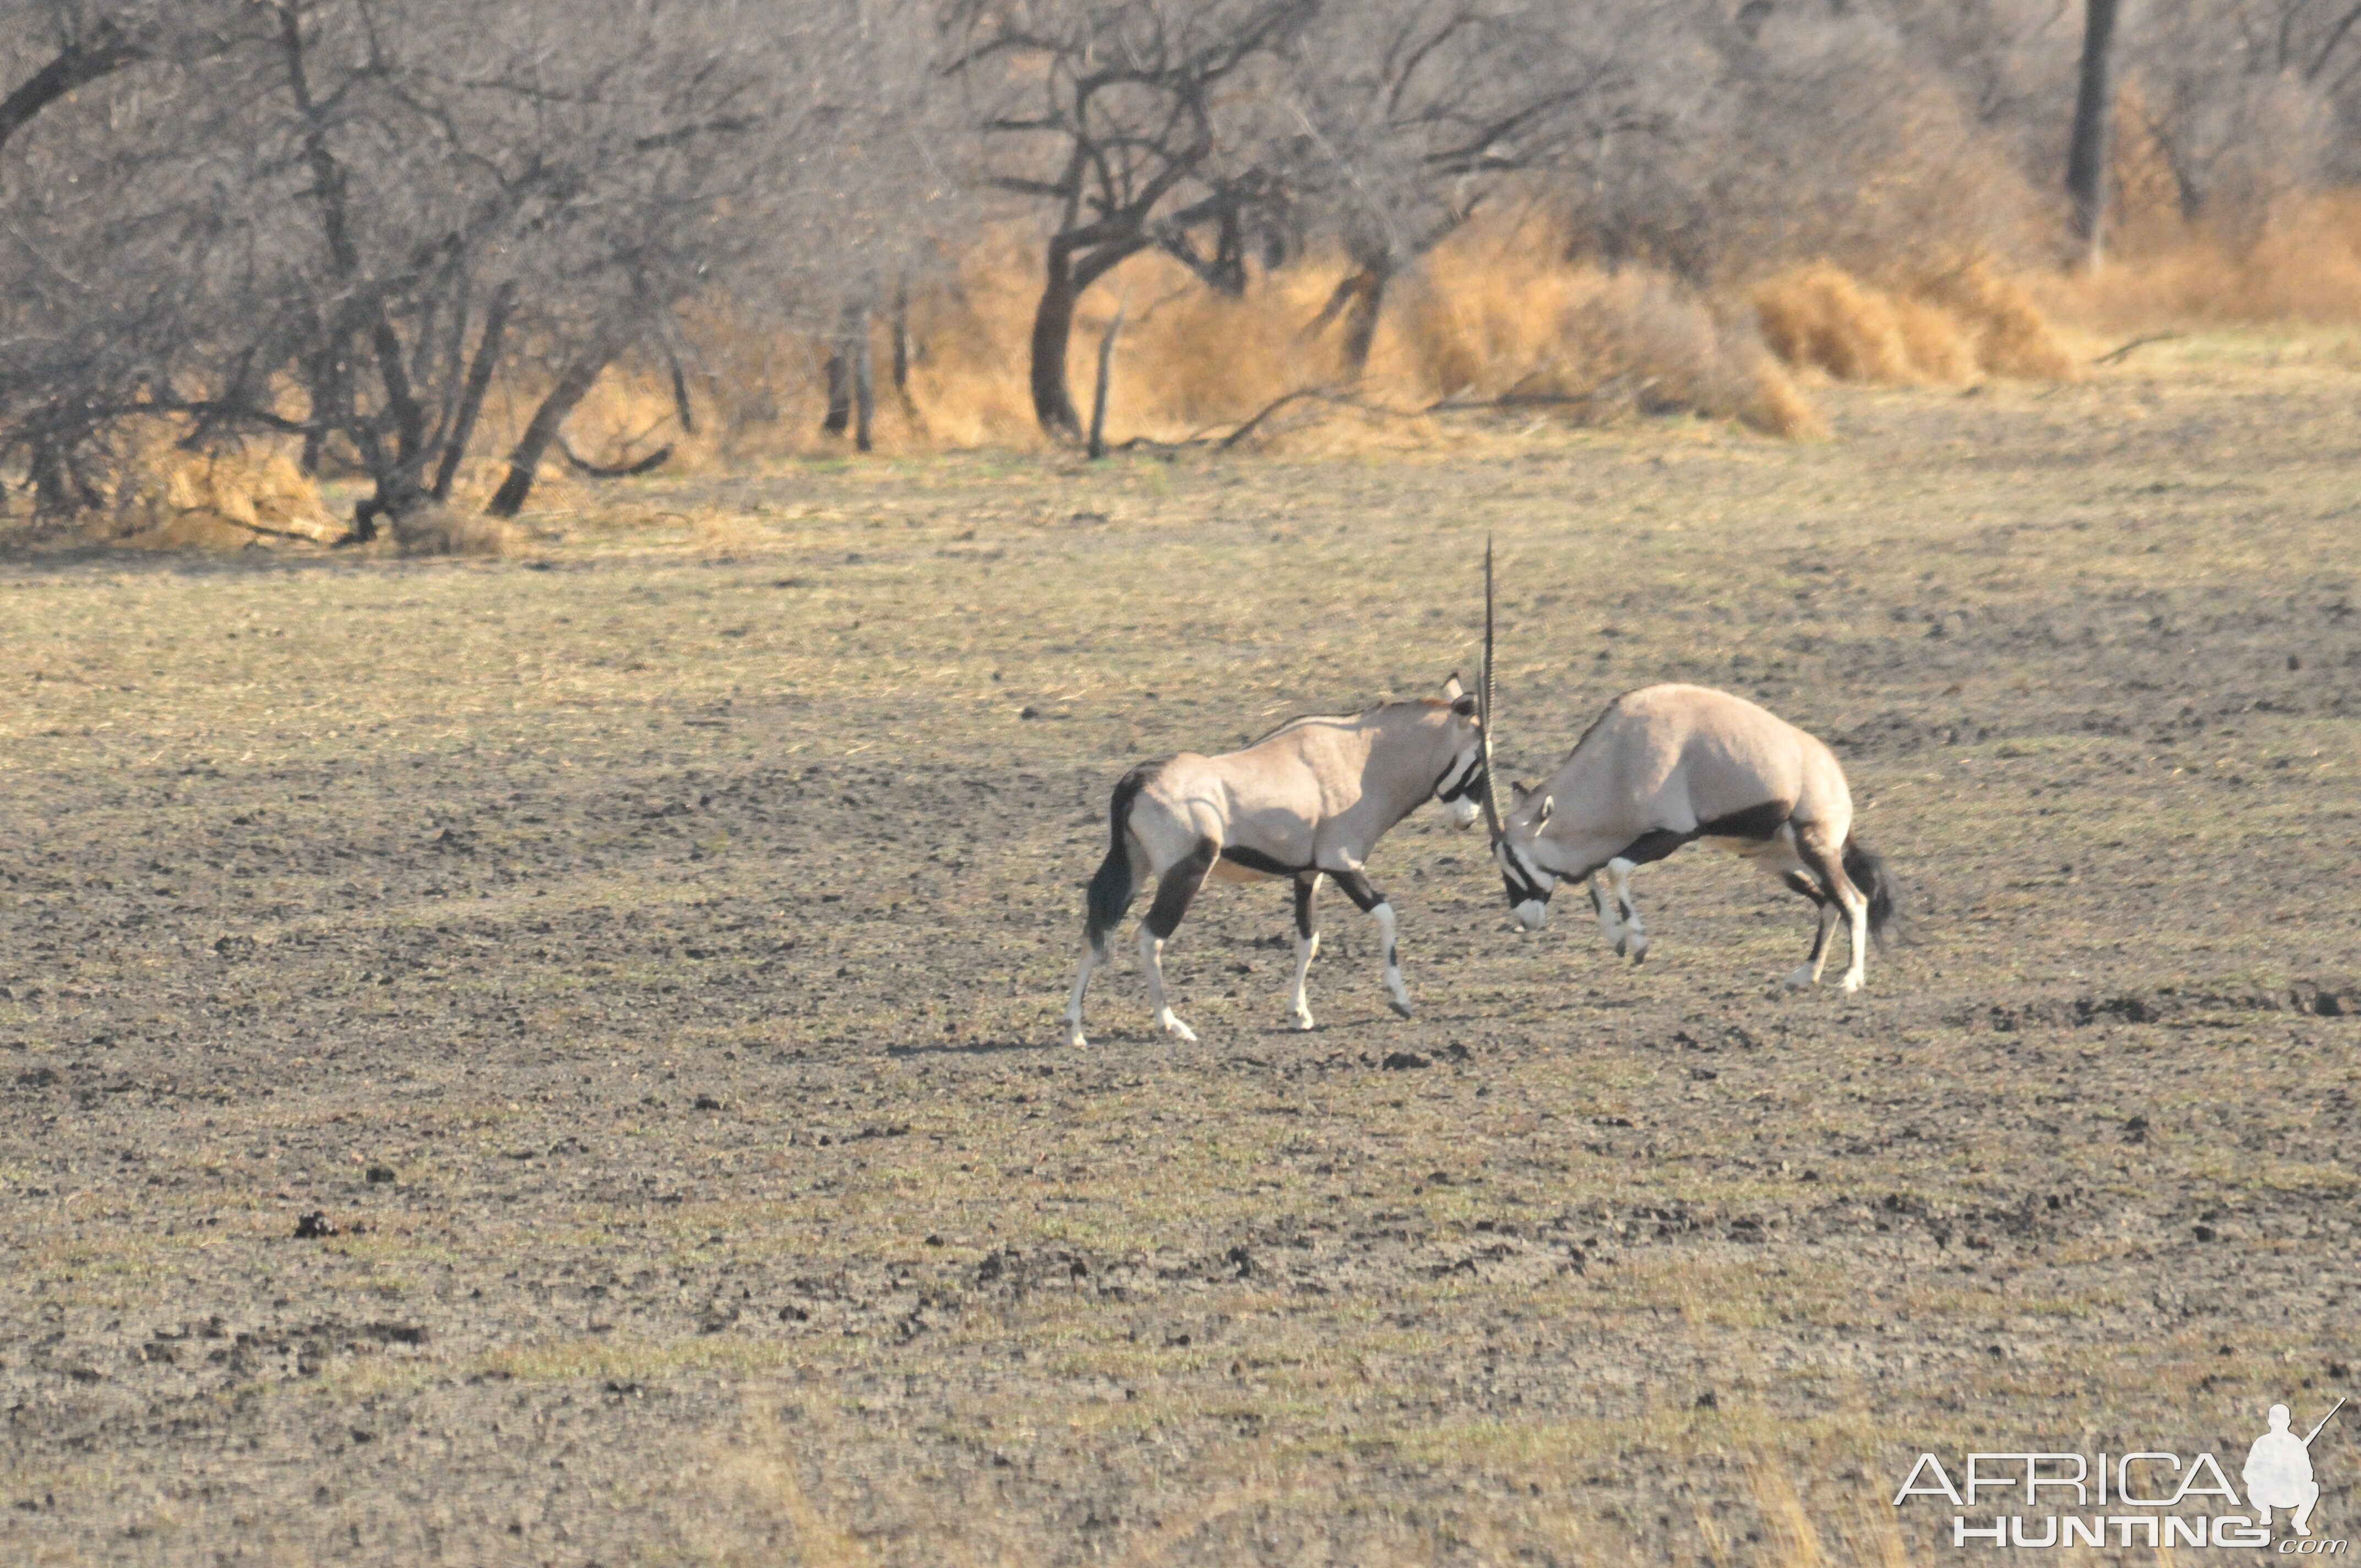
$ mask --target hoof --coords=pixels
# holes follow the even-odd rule
[[[1783,984],[1789,990],[1804,990],[1813,986],[1815,981],[1810,967],[1803,964],[1785,975]]]
[[[1307,1032],[1312,1031],[1316,1027],[1313,1016],[1306,1011],[1298,1013],[1295,1016],[1296,1026],[1299,1031]]]
[[[1630,955],[1631,963],[1636,967],[1643,962],[1649,945],[1645,938],[1639,938],[1632,942]]]
[[[1070,1030],[1066,1043],[1071,1047],[1084,1047],[1088,1043],[1085,1035],[1080,1028]]]
[[[1180,1041],[1186,1043],[1197,1043],[1198,1037],[1193,1030],[1176,1016],[1168,1012],[1159,1020],[1159,1025],[1168,1035]]]
[[[1403,1019],[1411,1019],[1413,1015],[1411,1007],[1401,1001],[1389,999],[1389,1005],[1393,1012]]]
[[[1614,953],[1619,958],[1626,957],[1628,945],[1628,938],[1618,937],[1614,942]]]
[[[1861,989],[1863,982],[1863,977],[1857,975],[1848,974],[1841,983],[1841,989],[1848,993],[1855,992]]]

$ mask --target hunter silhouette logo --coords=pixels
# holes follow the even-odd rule
[[[2314,1471],[2315,1442],[2347,1402],[2342,1397],[2306,1433],[2298,1436],[2286,1404],[2269,1406],[2265,1431],[2250,1446],[2241,1475],[2246,1495],[2242,1500],[2214,1453],[2200,1453],[2192,1458],[2154,1448],[2115,1453],[2026,1451],[1969,1453],[1957,1483],[1936,1454],[1922,1452],[1892,1501],[1898,1509],[1916,1497],[1941,1497],[1953,1508],[1950,1533],[1953,1547],[2057,1548],[2143,1545],[2161,1552],[2182,1546],[2273,1550],[2274,1515],[2286,1509],[2290,1534],[2275,1542],[2278,1555],[2344,1556],[2346,1541],[2314,1539],[2312,1526],[2323,1489]]]
[[[2301,1440],[2289,1431],[2291,1413],[2284,1404],[2273,1404],[2268,1413],[2268,1430],[2253,1443],[2243,1474],[2250,1505],[2257,1511],[2257,1524],[2268,1530],[2274,1508],[2294,1509],[2291,1525],[2298,1537],[2310,1537],[2310,1519],[2322,1490],[2313,1475],[2310,1450],[2312,1442],[2346,1401],[2342,1398]]]

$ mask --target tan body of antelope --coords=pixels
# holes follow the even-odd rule
[[[1090,884],[1083,953],[1066,1014],[1071,1045],[1083,1046],[1082,1001],[1094,967],[1111,960],[1109,938],[1147,877],[1158,881],[1158,893],[1140,929],[1139,943],[1155,1025],[1181,1041],[1197,1037],[1170,1006],[1160,963],[1164,947],[1209,876],[1246,883],[1288,877],[1295,884],[1296,956],[1291,1004],[1299,1028],[1313,1027],[1305,982],[1318,946],[1315,899],[1322,878],[1331,879],[1378,926],[1386,986],[1393,1010],[1407,1018],[1412,1009],[1398,967],[1395,911],[1365,873],[1365,861],[1381,837],[1424,800],[1437,797],[1463,829],[1477,820],[1476,796],[1486,785],[1473,698],[1454,676],[1442,697],[1383,704],[1352,716],[1299,718],[1240,751],[1216,756],[1185,753],[1134,769],[1117,784],[1110,806],[1110,850]]]
[[[1536,790],[1519,789],[1508,812],[1488,786],[1481,799],[1510,904],[1527,928],[1541,927],[1558,881],[1587,882],[1602,931],[1618,954],[1643,959],[1649,940],[1630,888],[1632,871],[1699,839],[1739,856],[1813,902],[1818,916],[1812,949],[1785,982],[1798,988],[1819,983],[1839,914],[1849,925],[1850,959],[1841,984],[1850,992],[1863,984],[1868,940],[1884,932],[1896,913],[1894,882],[1883,861],[1853,834],[1850,789],[1834,754],[1818,739],[1731,693],[1687,685],[1660,685],[1628,693],[1609,702],[1552,777]],[[1488,544],[1485,667],[1480,713],[1488,783],[1493,716],[1491,562]]]
[[[1755,705],[1725,692],[1686,685],[1664,685],[1628,693],[1612,701],[1545,785],[1519,795],[1504,818],[1498,853],[1510,902],[1529,929],[1543,926],[1556,881],[1587,881],[1603,933],[1619,953],[1641,961],[1650,940],[1630,890],[1632,871],[1697,840],[1734,854],[1811,900],[1819,909],[1815,938],[1806,959],[1785,978],[1794,988],[1818,984],[1839,913],[1849,925],[1850,959],[1841,984],[1850,992],[1863,984],[1868,938],[1883,930],[1893,914],[1891,883],[1881,860],[1853,835],[1850,794],[1837,759],[1820,740]]]

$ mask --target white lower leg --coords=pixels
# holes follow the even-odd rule
[[[1832,900],[1817,906],[1816,938],[1814,947],[1808,958],[1786,977],[1785,982],[1789,987],[1799,989],[1818,985],[1833,938],[1834,925],[1839,915],[1839,907]]]
[[[1858,991],[1864,982],[1867,940],[1867,901],[1856,894],[1846,908],[1850,928],[1850,961],[1841,983],[1843,990],[1849,992]]]
[[[1411,1016],[1411,1002],[1399,969],[1396,933],[1396,916],[1389,903],[1379,903],[1369,913],[1378,925],[1382,948],[1385,982],[1393,1010],[1405,1018]]]
[[[1066,1015],[1069,1025],[1069,1045],[1079,1047],[1087,1043],[1083,1029],[1082,1018],[1083,1000],[1087,985],[1099,958],[1095,945],[1086,941],[1079,972],[1071,995]]]
[[[1168,1004],[1161,970],[1161,952],[1165,942],[1144,925],[1140,936],[1140,949],[1143,968],[1147,975],[1153,1021],[1157,1027],[1187,1043],[1198,1039],[1193,1031],[1175,1015]]]
[[[1315,932],[1308,937],[1299,936],[1296,942],[1296,963],[1291,998],[1291,1005],[1299,1028],[1309,1031],[1314,1027],[1314,1022],[1308,1004],[1307,976],[1319,947],[1319,934]]]
[[[1626,936],[1622,923],[1617,913],[1617,906],[1613,890],[1603,873],[1594,873],[1588,882],[1602,937],[1620,957],[1625,948]]]
[[[1617,944],[1619,955],[1626,952],[1635,964],[1643,959],[1649,940],[1631,892],[1630,879],[1636,867],[1634,862],[1619,858],[1610,861],[1608,868],[1611,880],[1611,899],[1623,928],[1624,939]]]

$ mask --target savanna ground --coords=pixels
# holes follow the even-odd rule
[[[631,483],[537,520],[558,537],[528,560],[468,563],[18,554],[0,564],[0,1560],[16,1563],[1883,1563],[1948,1556],[1948,1508],[1886,1504],[1921,1448],[2212,1449],[2233,1474],[2273,1399],[2308,1426],[2361,1362],[2361,978],[2357,360],[2336,342],[2215,337],[2152,347],[2070,387],[1825,393],[1835,438],[1791,444],[1680,421],[1586,433],[1507,422],[1421,459],[934,457]],[[1331,894],[1308,1036],[1287,1029],[1287,897],[1274,887],[1211,889],[1169,965],[1201,1046],[1151,1036],[1131,956],[1093,989],[1090,1048],[1064,1048],[1058,1022],[1112,782],[1129,762],[1473,671],[1484,534],[1502,559],[1504,761],[1537,775],[1614,692],[1661,678],[1729,685],[1828,737],[1918,912],[1862,995],[1778,993],[1809,929],[1801,902],[1698,850],[1641,874],[1651,959],[1618,965],[1570,894],[1545,933],[1516,935],[1480,844],[1422,810],[1378,850],[1420,1016],[1387,1014],[1367,927]],[[2316,1443],[2327,1536],[2361,1532],[2351,1426]]]

